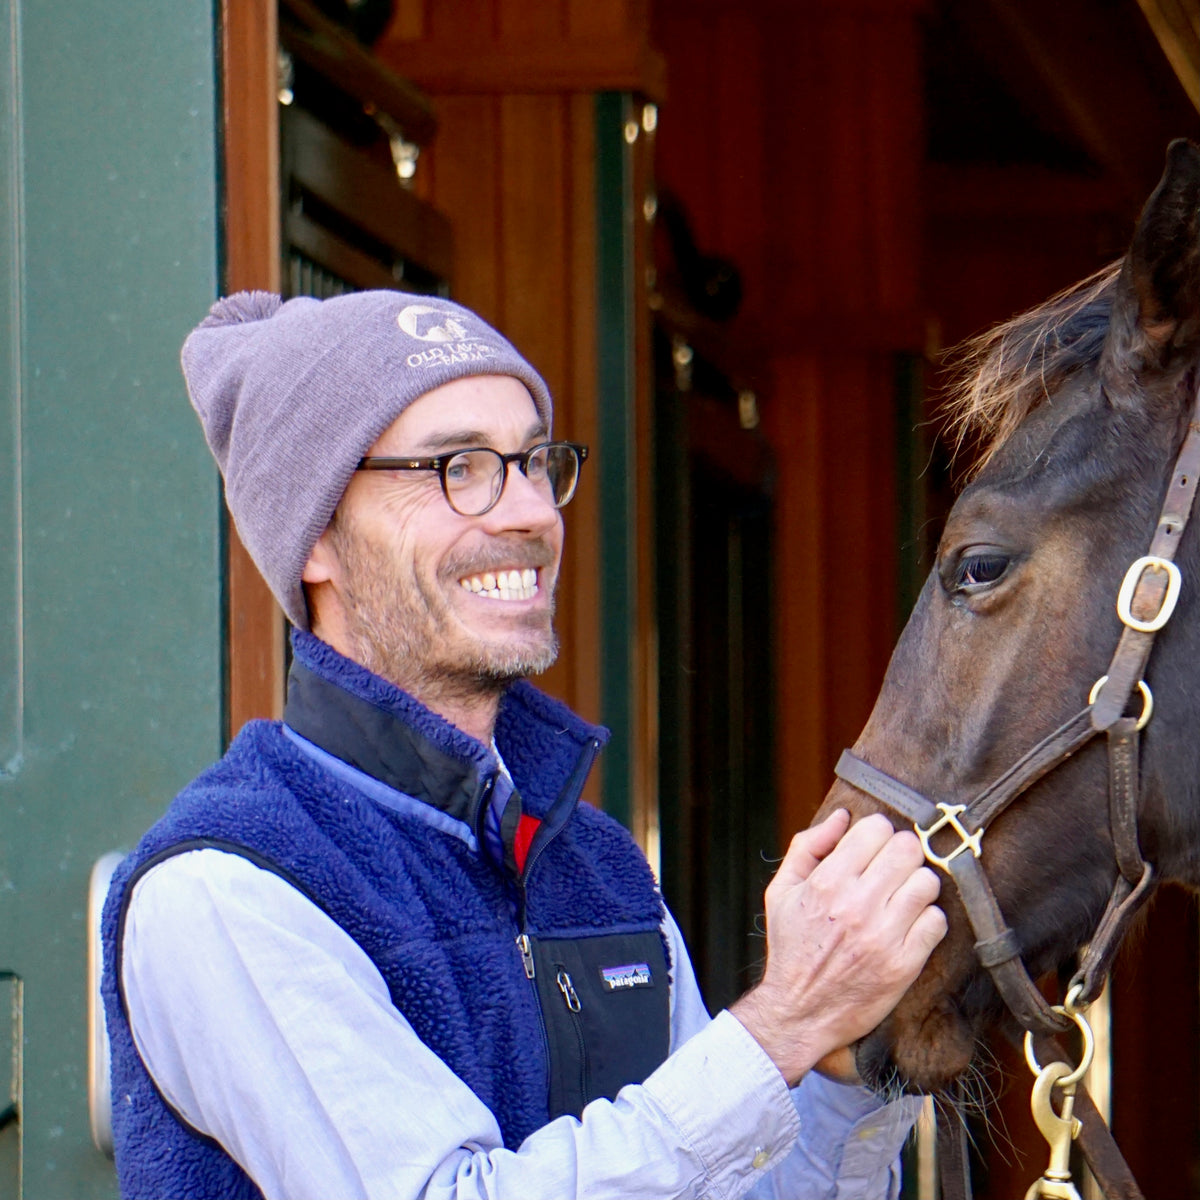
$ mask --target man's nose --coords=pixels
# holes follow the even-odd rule
[[[554,526],[559,520],[559,510],[554,506],[550,487],[546,479],[534,480],[527,477],[515,460],[506,464],[506,480],[498,503],[481,518],[490,525],[494,522],[497,527],[510,529],[517,528],[541,531]]]

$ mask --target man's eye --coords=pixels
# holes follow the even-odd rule
[[[967,555],[959,563],[955,578],[955,589],[971,592],[998,582],[1007,571],[1010,561],[1007,556],[996,553]]]
[[[446,467],[445,473],[447,480],[456,483],[465,482],[470,479],[473,473],[472,465],[468,456],[452,460]]]

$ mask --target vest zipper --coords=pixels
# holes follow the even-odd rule
[[[556,964],[556,982],[568,1011],[578,1046],[580,1070],[579,1077],[581,1103],[586,1106],[590,1085],[590,1069],[580,1013],[582,1006],[570,975],[563,964]]]
[[[535,837],[523,870],[517,882],[518,896],[517,926],[522,937],[526,932],[527,881],[531,878],[533,869],[548,845],[555,839],[565,826],[570,815],[576,807],[592,766],[600,750],[600,742],[592,737],[582,752],[570,779],[549,813],[539,833],[546,832],[544,837]]]
[[[574,811],[587,778],[600,749],[600,742],[592,737],[582,752],[570,779],[553,807],[550,817],[559,816],[559,820],[549,826],[546,836],[540,840],[536,839],[516,884],[518,896],[516,920],[517,930],[516,944],[520,953],[526,978],[532,981],[537,975],[529,936],[526,928],[527,882],[537,861],[546,848],[565,826],[567,817]]]
[[[540,1033],[545,1067],[544,1074],[544,1088],[547,1099],[549,1098],[551,1071],[550,1052],[550,1041],[537,984],[535,980],[536,972],[535,963],[530,936],[520,929],[514,939],[521,957],[525,975],[532,988],[538,1027]]]
[[[526,933],[520,932],[515,939],[521,955],[526,978],[534,981],[536,974],[535,965],[530,940]]]
[[[532,983],[546,1067],[546,1089],[549,1096],[550,1070],[550,1043],[536,982],[536,969],[531,941],[526,928],[526,911],[527,907],[526,884],[537,861],[546,847],[565,826],[567,817],[573,812],[601,746],[597,739],[591,738],[584,749],[571,776],[548,816],[560,818],[546,829],[546,836],[539,841],[536,836],[523,870],[517,880],[516,945],[521,956],[525,977]],[[576,1017],[576,1035],[580,1042],[581,1058],[583,1051],[582,1030]]]

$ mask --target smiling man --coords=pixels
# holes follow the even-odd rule
[[[404,680],[405,690],[463,730],[486,742],[490,739],[499,697],[518,678],[541,673],[553,663],[558,649],[551,619],[563,533],[558,507],[572,496],[585,448],[546,441],[549,431],[524,384],[509,375],[467,376],[431,390],[396,418],[365,456],[303,572],[313,627],[324,639],[387,680]],[[442,477],[441,493],[431,485],[431,471]],[[496,453],[497,446],[519,447],[512,455]],[[518,467],[510,483],[507,459]]]
[[[114,1137],[123,1195],[146,1198],[286,1197],[299,1200],[507,1197],[517,1200],[718,1196],[895,1197],[898,1151],[914,1116],[913,1100],[888,1103],[822,1074],[889,1011],[946,929],[917,841],[876,815],[850,828],[845,812],[796,837],[766,895],[767,961],[762,982],[715,1020],[704,1010],[682,940],[641,854],[620,826],[578,800],[606,736],[526,681],[554,661],[553,605],[564,537],[560,510],[574,495],[587,448],[553,439],[551,398],[537,371],[477,315],[447,301],[370,291],[323,302],[245,293],[218,303],[184,346],[184,372],[241,536],[294,626],[285,720],[247,724],[223,759],[185,789],[116,874],[105,914],[105,991],[112,1048]]]

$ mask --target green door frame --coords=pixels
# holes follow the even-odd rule
[[[636,385],[634,376],[635,306],[632,155],[624,130],[632,114],[632,96],[615,92],[596,95],[597,350],[599,381],[597,478],[600,501],[600,574],[601,708],[603,721],[614,735],[604,754],[603,805],[606,812],[629,827],[632,819],[635,673],[633,668],[636,572],[636,545],[634,415]]]

